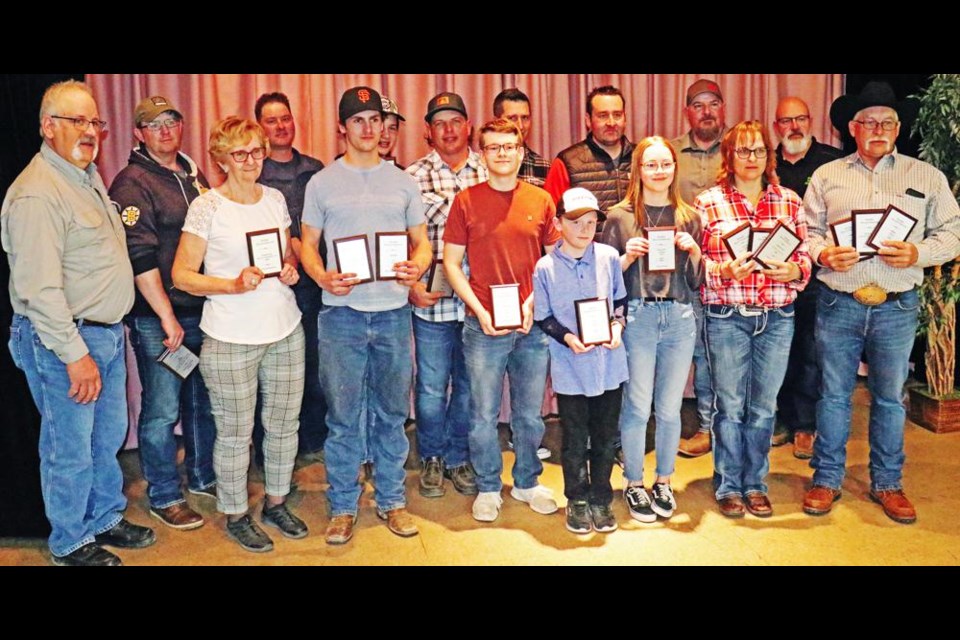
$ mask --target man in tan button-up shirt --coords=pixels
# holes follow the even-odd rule
[[[125,347],[121,318],[131,309],[134,294],[132,269],[127,256],[123,226],[93,162],[104,125],[90,90],[83,83],[68,81],[48,87],[42,101],[40,115],[41,149],[7,191],[0,213],[0,238],[10,264],[10,296],[14,312],[9,346],[16,365],[23,370],[41,417],[40,452],[42,493],[52,531],[48,542],[55,565],[119,565],[120,559],[100,546],[145,547],[156,541],[152,530],[124,521],[123,477],[116,457],[127,430]]]

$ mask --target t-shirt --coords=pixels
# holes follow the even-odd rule
[[[326,269],[337,269],[333,240],[366,234],[370,253],[371,270],[376,266],[376,232],[404,232],[411,228],[425,223],[421,194],[413,178],[391,164],[382,161],[374,168],[359,168],[348,165],[341,158],[313,176],[307,185],[302,219],[305,223],[321,230],[321,238],[327,249]],[[357,285],[346,296],[337,296],[323,290],[323,304],[333,306],[348,306],[359,311],[370,312],[398,309],[407,304],[409,288],[394,280],[374,281]]]
[[[260,201],[254,204],[240,204],[228,199],[215,190],[208,191],[194,200],[188,210],[183,230],[204,239],[208,243],[203,263],[205,275],[233,280],[250,264],[246,232],[279,228],[282,250],[285,254],[287,244],[285,230],[292,225],[283,196],[279,191],[263,185],[263,193]],[[239,294],[208,294],[203,310],[200,327],[205,333],[220,341],[241,344],[266,344],[278,341],[290,335],[299,324],[301,316],[292,290],[275,276],[263,280],[255,290]]]
[[[457,194],[450,211],[444,235],[444,242],[464,246],[470,267],[469,284],[485,309],[492,312],[490,285],[519,283],[521,302],[530,296],[533,290],[532,278],[535,265],[543,254],[542,247],[555,244],[561,236],[553,224],[556,213],[555,206],[549,194],[541,188],[520,181],[512,191],[504,192],[495,190],[487,183],[476,185]]]

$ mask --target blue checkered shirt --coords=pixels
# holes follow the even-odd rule
[[[456,173],[443,161],[435,149],[405,169],[414,178],[420,190],[424,206],[428,236],[432,246],[435,260],[443,260],[443,236],[448,215],[456,194],[470,187],[486,181],[488,176],[477,152],[470,150],[465,165]],[[433,322],[454,321],[464,321],[464,303],[455,295],[451,298],[442,298],[434,306],[426,308],[414,308],[414,313],[422,319]],[[427,273],[421,280],[426,282]]]

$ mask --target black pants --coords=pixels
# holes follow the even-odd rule
[[[815,336],[817,295],[820,284],[815,278],[812,278],[805,290],[799,293],[795,302],[795,329],[784,382],[778,396],[778,416],[791,432],[799,430],[812,432],[816,430],[816,406],[820,396],[821,371],[817,360]]]
[[[619,435],[618,426],[622,397],[622,386],[594,397],[557,394],[558,409],[562,428],[562,447],[561,451],[564,482],[564,494],[568,500],[588,500],[591,505],[609,505],[612,501],[611,473],[614,462],[615,444]],[[590,443],[589,451],[587,447],[588,438]]]

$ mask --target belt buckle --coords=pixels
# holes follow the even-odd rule
[[[757,310],[750,310],[747,305],[738,305],[734,308],[744,317],[756,317],[760,316],[764,312]]]
[[[857,302],[866,306],[876,306],[885,302],[887,298],[887,292],[876,284],[871,284],[860,287],[851,294]]]

